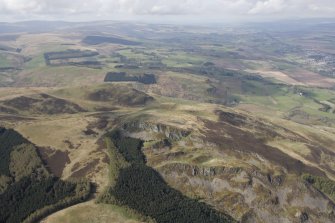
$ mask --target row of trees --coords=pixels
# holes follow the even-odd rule
[[[104,81],[107,82],[139,82],[145,84],[154,84],[156,83],[156,79],[154,74],[144,74],[140,76],[129,76],[124,72],[110,72],[108,73],[107,73],[105,78]]]
[[[104,43],[108,43],[124,45],[128,45],[133,46],[140,45],[141,43],[134,41],[129,40],[121,38],[114,37],[108,36],[87,36],[81,41],[84,43],[90,45],[96,45]]]
[[[67,51],[55,52],[49,52],[44,54],[44,57],[47,62],[51,60],[68,59],[74,58],[91,57],[99,55],[99,53],[94,51],[87,50],[83,51],[79,50],[65,50]]]

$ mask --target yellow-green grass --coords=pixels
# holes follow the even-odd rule
[[[125,49],[121,50],[117,51],[117,52],[126,57],[129,59],[142,60],[140,61],[149,60],[150,62],[150,57],[142,53],[134,51],[131,49]]]
[[[114,205],[106,204],[95,204],[93,201],[81,204],[65,209],[50,216],[42,222],[47,223],[60,223],[58,222],[67,223],[139,223],[139,216],[128,211],[124,208]]]
[[[194,65],[195,64],[201,64],[207,61],[207,58],[199,55],[189,54],[182,52],[174,52],[170,54],[162,61],[162,62],[168,66],[171,67],[189,67]]]
[[[94,129],[100,135],[96,137],[91,136],[87,136],[83,133],[87,128],[90,123],[94,123],[97,119],[93,117],[89,117],[81,114],[77,114],[73,115],[62,115],[50,117],[48,116],[39,118],[39,119],[32,122],[19,123],[15,128],[18,132],[37,146],[44,148],[51,148],[54,150],[59,150],[67,153],[70,160],[65,166],[62,174],[62,178],[65,179],[69,178],[73,173],[75,169],[74,166],[78,165],[82,166],[93,161],[95,158],[99,161],[95,168],[100,169],[100,171],[90,170],[94,171],[87,177],[98,185],[98,190],[104,188],[107,184],[108,179],[106,177],[108,165],[101,161],[106,157],[105,150],[100,150],[97,141],[104,132]],[[70,142],[76,149],[70,148],[68,142]]]
[[[333,114],[325,112],[318,110],[323,107],[319,103],[315,102],[313,98],[320,101],[324,100],[328,100],[332,99],[333,91],[329,90],[313,89],[311,91],[313,95],[312,98],[305,96],[299,96],[298,94],[288,93],[280,95],[274,95],[270,97],[266,96],[241,95],[237,95],[241,98],[241,104],[252,104],[269,109],[286,113],[294,109],[298,109],[309,114],[310,115],[323,117],[334,118]]]
[[[16,40],[17,44],[23,46],[22,49],[22,54],[32,56],[38,55],[46,52],[55,51],[62,51],[71,48],[84,48],[84,47],[76,45],[70,45],[72,46],[65,45],[61,45],[64,43],[68,43],[69,41],[66,37],[72,38],[71,43],[75,44],[80,42],[78,40],[74,40],[72,35],[62,35],[46,33],[42,33],[40,34],[28,34],[22,35]]]
[[[45,60],[43,55],[39,55],[34,57],[29,61],[30,62],[25,63],[25,69],[35,69],[41,67],[46,67],[46,65]]]
[[[107,71],[103,69],[94,69],[82,67],[70,66],[54,67],[42,66],[31,70],[21,71],[23,72],[19,73],[20,84],[27,86],[76,86],[95,83],[102,83],[104,79],[105,75]]]

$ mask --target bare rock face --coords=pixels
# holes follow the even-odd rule
[[[276,148],[267,145],[265,140],[276,138],[286,138],[280,134],[287,134],[285,129],[277,129],[269,124],[260,124],[243,116],[227,112],[220,112],[218,116],[219,122],[207,121],[203,120],[204,128],[197,131],[183,129],[170,125],[148,121],[144,118],[122,124],[122,128],[125,132],[139,136],[149,142],[148,147],[144,148],[148,164],[159,172],[168,184],[190,197],[202,200],[220,211],[228,214],[243,223],[251,222],[256,223],[266,222],[277,223],[314,223],[335,222],[335,206],[332,201],[302,179],[301,173],[310,173],[324,177],[324,172],[319,169],[307,165]],[[292,140],[304,140],[294,134]]]
[[[167,125],[148,122],[142,121],[133,121],[135,122],[131,122],[123,124],[123,129],[132,132],[148,131],[147,132],[162,134],[162,136],[174,141],[182,139],[184,137],[188,136],[190,133],[190,131],[181,129]]]
[[[260,172],[242,168],[232,167],[225,167],[219,166],[205,167],[180,163],[175,163],[162,166],[158,169],[168,183],[189,196],[199,198],[212,205],[219,210],[228,213],[237,219],[244,223],[251,222],[297,222],[301,223],[310,222],[335,222],[335,216],[332,214],[335,210],[334,204],[316,190],[308,186],[298,178],[292,179],[292,176],[278,175],[271,175]],[[298,210],[293,213],[292,210]]]

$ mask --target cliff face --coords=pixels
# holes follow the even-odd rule
[[[319,192],[301,181],[297,176],[285,175],[271,175],[260,172],[256,170],[233,167],[203,167],[186,164],[177,163],[173,164],[169,164],[159,167],[159,171],[164,177],[168,183],[189,196],[199,198],[212,205],[219,210],[226,212],[242,222],[326,222],[332,222],[335,220],[334,213],[334,204],[327,198]]]
[[[298,142],[306,139],[285,129],[279,128],[271,124],[266,124],[232,113],[219,113],[219,122],[203,120],[204,129],[185,129],[152,121],[135,121],[123,123],[122,127],[126,134],[138,137],[146,140],[143,150],[146,156],[148,165],[156,169],[171,186],[190,197],[199,199],[212,206],[218,210],[227,213],[242,222],[271,222],[275,223],[292,222],[302,223],[309,222],[335,222],[335,206],[333,201],[302,178],[303,172],[325,177],[325,173],[314,165],[308,165],[274,147],[268,146],[266,142],[283,138],[287,138],[285,134],[290,135],[293,141]]]
[[[164,138],[164,137],[168,139],[173,141],[180,140],[184,137],[188,136],[191,132],[187,130],[180,129],[175,127],[163,124],[150,122],[140,121],[132,121],[134,122],[130,122],[123,124],[123,129],[127,131],[133,132],[143,132],[141,131],[149,132],[160,135],[160,137]]]

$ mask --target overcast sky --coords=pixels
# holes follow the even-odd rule
[[[34,20],[39,19],[81,21],[115,19],[125,20],[130,19],[153,19],[162,20],[170,18],[181,19],[181,20],[196,19],[200,21],[215,20],[218,22],[226,20],[269,19],[316,17],[335,17],[335,0],[0,0],[0,21]]]

